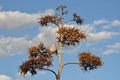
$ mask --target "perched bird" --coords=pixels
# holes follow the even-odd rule
[[[56,54],[57,56],[58,52],[56,46],[56,41],[54,41],[51,45],[49,49],[50,50],[49,54]]]

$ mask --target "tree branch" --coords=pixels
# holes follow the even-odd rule
[[[63,23],[65,24],[67,23],[75,20],[72,19],[68,20]]]
[[[60,75],[61,77],[63,63],[62,62],[62,52],[63,44],[61,42],[59,46],[60,46],[60,48],[58,56],[59,65],[58,72],[57,76],[58,74],[57,79],[58,80],[60,80]],[[64,35],[60,34],[60,39],[62,42],[62,36]]]
[[[57,22],[51,22],[54,24],[59,28],[60,28],[59,24],[55,23]]]
[[[51,72],[55,75],[55,76],[57,80],[57,76],[56,72],[50,69],[43,68],[42,70],[50,71]]]
[[[63,67],[70,64],[82,64],[79,62],[70,62],[63,64],[62,68]]]

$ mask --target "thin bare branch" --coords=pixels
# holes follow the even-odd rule
[[[64,66],[61,67],[65,67],[66,65],[75,64],[82,64],[79,62],[68,62],[62,65]]]
[[[57,22],[51,22],[58,27],[59,28],[60,28],[59,24],[55,23]]]
[[[65,24],[67,23],[75,20],[72,19],[68,20],[63,23]]]
[[[41,69],[44,70],[52,72],[55,76],[57,79],[57,75],[56,72],[50,69],[45,68]]]

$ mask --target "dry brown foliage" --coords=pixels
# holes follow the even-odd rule
[[[75,46],[78,42],[79,44],[81,40],[85,40],[87,36],[84,32],[77,28],[73,27],[65,27],[64,25],[68,23],[68,22],[75,21],[76,23],[81,25],[83,23],[83,19],[75,13],[73,14],[72,19],[66,20],[65,21],[64,15],[69,13],[67,12],[69,11],[63,10],[68,7],[65,6],[63,5],[56,8],[57,11],[55,15],[51,16],[52,15],[47,15],[41,18],[40,17],[39,24],[42,26],[47,26],[49,22],[50,23],[55,24],[58,30],[57,31],[58,37],[57,37],[59,44],[60,42],[59,49],[59,53],[57,53],[57,48],[54,46],[49,49],[46,48],[43,43],[41,43],[37,46],[32,47],[28,50],[29,56],[29,60],[28,60],[25,62],[19,67],[21,74],[25,75],[28,71],[29,72],[33,75],[37,73],[37,69],[43,70],[47,70],[50,71],[55,74],[56,78],[56,80],[60,79],[60,77],[62,70],[63,66],[67,65],[70,64],[79,64],[82,69],[86,71],[96,69],[98,67],[102,66],[103,64],[101,60],[101,58],[91,54],[90,52],[81,52],[78,56],[80,62],[78,63],[70,63],[62,64],[62,58],[61,53],[62,55],[62,50],[63,46],[68,46],[72,45]],[[59,63],[58,74],[49,68],[51,66],[52,66],[53,57],[53,53],[56,54],[58,57]],[[52,51],[53,49],[53,52]]]
[[[75,44],[80,42],[80,40],[82,40],[86,39],[86,37],[85,33],[81,31],[81,30],[74,27],[73,28],[67,27],[63,27],[61,28],[56,32],[59,34],[58,41],[65,45],[69,45],[67,46],[71,45],[75,45]],[[62,36],[62,41],[61,38],[61,34]]]
[[[39,57],[34,59],[34,58],[29,60],[25,62],[20,66],[20,70],[21,74],[25,75],[28,71],[33,75],[37,73],[36,70],[37,69],[43,69],[45,67],[50,67],[52,64],[52,56],[48,56],[48,57],[41,55]]]
[[[80,66],[83,70],[88,71],[86,70],[91,70],[95,69],[100,66],[102,66],[103,63],[102,62],[100,58],[101,57],[98,57],[94,55],[93,55],[89,52],[83,52],[81,53],[80,53],[78,57],[80,62],[81,62]]]
[[[64,11],[65,8],[68,8],[64,5],[60,6],[59,5],[56,9],[57,11],[61,11],[62,17],[64,14],[68,14],[68,11]]]
[[[83,19],[75,13],[73,15],[73,20],[78,24],[83,24]]]
[[[41,43],[37,46],[32,47],[28,50],[29,56],[29,58],[36,58],[40,56],[38,55],[48,55],[49,52],[49,48],[48,50],[46,47],[44,47],[43,43]]]
[[[42,17],[39,22],[43,27],[44,25],[47,26],[47,23],[52,22],[52,23],[55,22],[55,21],[57,17],[56,16],[52,16],[49,15]]]
[[[49,15],[43,16],[45,17],[40,18],[39,23],[41,26],[46,26],[49,24],[47,23],[52,23],[56,25],[58,28],[60,24],[66,22],[62,19],[64,19],[63,15],[64,17],[64,14],[68,14],[68,11],[63,10],[66,8],[68,8],[64,5],[62,6],[60,6],[56,8],[57,11],[55,15],[53,16]],[[83,19],[75,13],[73,15],[73,19],[71,20],[70,18],[70,21],[74,21],[78,24],[82,24],[83,23]],[[58,14],[59,10],[61,14]]]
[[[49,24],[47,23],[52,23],[56,25],[58,28],[60,23],[61,23],[63,18],[60,17],[59,18],[57,14],[53,16],[48,15],[41,18],[40,17],[39,24],[42,26],[47,26]]]
[[[57,11],[60,10],[65,10],[63,9],[68,8],[64,5],[60,6],[59,5],[56,9]]]
[[[27,74],[27,73],[29,70],[32,75],[36,74],[36,72],[34,68],[34,63],[35,63],[34,59],[31,59],[23,63],[20,67],[20,73],[23,75]]]
[[[25,62],[20,66],[20,70],[21,74],[25,75],[28,71],[33,75],[37,73],[36,70],[37,69],[43,69],[45,67],[50,67],[52,64],[52,55],[47,53],[49,53],[49,50],[48,49],[44,47],[43,43],[40,43],[37,47],[33,47],[29,49],[29,60]]]

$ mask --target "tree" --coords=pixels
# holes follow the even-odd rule
[[[30,72],[32,76],[33,75],[37,74],[37,70],[46,70],[52,72],[55,76],[56,80],[60,80],[61,74],[63,69],[66,65],[73,64],[79,65],[81,69],[85,71],[92,70],[93,70],[101,66],[102,66],[103,62],[102,63],[101,58],[95,55],[94,55],[90,52],[84,51],[79,53],[78,58],[79,62],[73,62],[63,63],[62,58],[62,51],[63,47],[68,46],[75,46],[81,42],[81,40],[85,40],[87,39],[87,35],[81,30],[75,27],[66,27],[65,24],[67,24],[69,22],[76,22],[76,23],[81,25],[83,23],[83,19],[75,13],[71,16],[73,16],[72,19],[66,20],[64,19],[64,15],[68,14],[68,11],[65,10],[67,7],[63,5],[64,6],[58,6],[60,7],[56,8],[56,14],[52,16],[51,15],[47,15],[41,18],[40,17],[39,24],[44,27],[48,25],[50,23],[54,24],[57,28],[56,34],[57,32],[58,36],[56,37],[56,41],[49,47],[49,49],[44,46],[44,43],[41,42],[39,45],[32,47],[28,50],[29,52],[29,60],[28,60],[22,64],[19,68],[20,71],[23,76],[28,72]],[[50,66],[52,66],[53,57],[55,57],[52,55],[56,55],[58,57],[59,63],[58,71],[56,73],[55,71],[50,69]],[[57,49],[56,44],[57,42],[59,45],[59,49]]]

